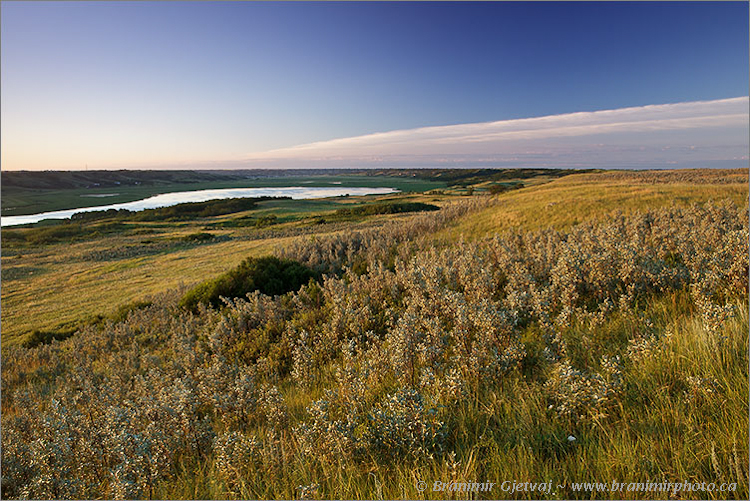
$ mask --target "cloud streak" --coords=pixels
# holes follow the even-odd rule
[[[748,138],[750,117],[748,96],[729,99],[657,105],[481,123],[429,127],[394,131],[330,140],[252,154],[238,163],[250,167],[413,167],[446,166],[642,168],[671,168],[748,166]]]

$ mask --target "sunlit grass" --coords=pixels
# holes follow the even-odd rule
[[[723,184],[639,184],[626,181],[599,180],[596,174],[577,174],[554,180],[548,183],[508,192],[496,196],[496,204],[436,234],[436,239],[480,238],[484,235],[514,229],[531,230],[550,227],[560,230],[565,230],[580,222],[605,218],[618,211],[625,213],[646,209],[672,206],[687,207],[694,203],[705,203],[709,201],[731,200],[739,206],[747,205],[748,198],[748,181]]]

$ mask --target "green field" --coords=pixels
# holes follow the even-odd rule
[[[569,173],[494,171],[381,172],[375,175],[268,178],[258,182],[311,185],[396,186],[402,194],[317,200],[264,200],[247,210],[214,216],[145,221],[126,216],[2,229],[2,493],[4,498],[149,498],[153,499],[320,498],[470,498],[468,493],[422,491],[419,482],[551,482],[550,492],[479,492],[475,498],[590,499],[747,499],[748,491],[748,170]],[[713,482],[733,490],[601,492],[574,488],[573,482]],[[50,205],[71,203],[88,189],[71,185],[58,203],[54,189],[33,195]],[[136,191],[180,186],[160,177],[162,186],[132,187]],[[20,190],[15,200],[33,205],[32,193]],[[263,267],[284,265],[295,271],[289,276]]]

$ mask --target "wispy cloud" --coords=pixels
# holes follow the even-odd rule
[[[730,99],[657,105],[492,122],[430,127],[394,131],[330,140],[252,154],[238,163],[249,166],[282,167],[373,167],[446,166],[577,167],[616,168],[639,168],[747,166],[749,143],[748,138],[750,117],[748,96]]]

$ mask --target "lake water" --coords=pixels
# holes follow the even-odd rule
[[[171,206],[182,203],[199,202],[218,199],[259,197],[264,196],[278,197],[285,196],[294,199],[311,199],[350,195],[390,194],[399,191],[392,188],[382,187],[284,187],[280,188],[244,188],[222,189],[176,192],[157,195],[138,201],[100,206],[64,210],[19,216],[4,216],[0,218],[1,227],[33,223],[46,219],[67,219],[76,213],[98,211],[113,209],[124,209],[135,211]]]

